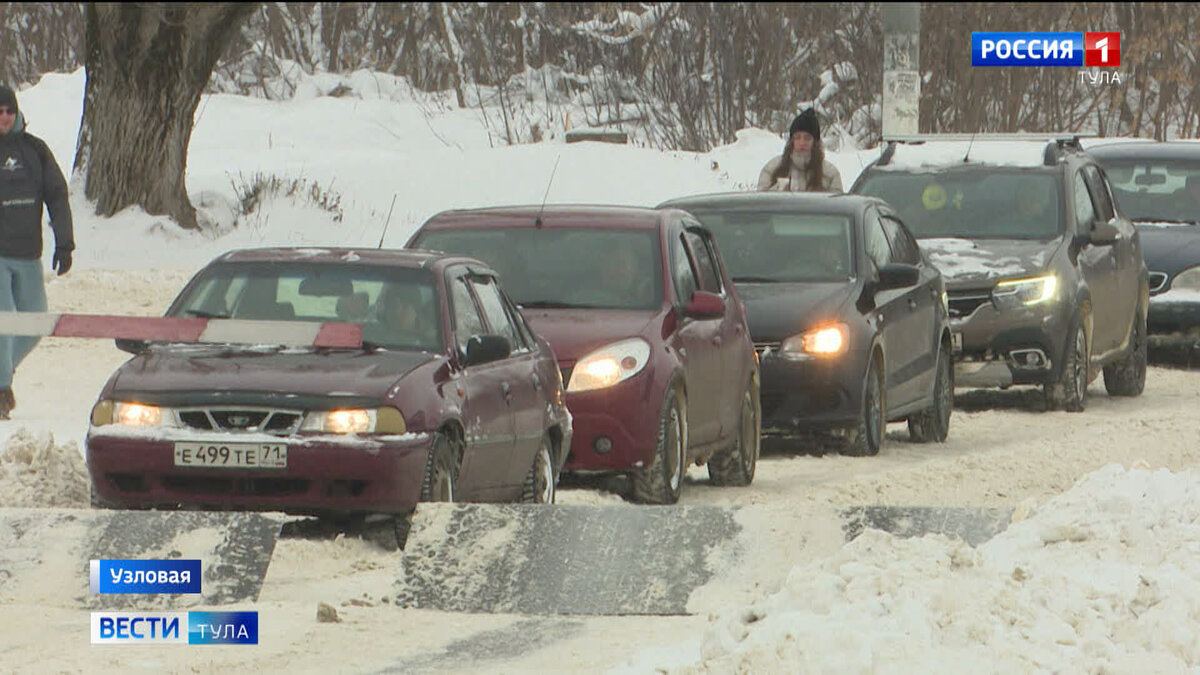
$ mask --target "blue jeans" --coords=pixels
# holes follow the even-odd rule
[[[47,307],[41,259],[32,260],[0,257],[0,311],[46,312]],[[36,336],[22,336],[0,335],[0,389],[11,388],[13,371],[38,343],[41,338]]]

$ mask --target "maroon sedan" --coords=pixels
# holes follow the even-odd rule
[[[535,329],[553,344],[567,387],[567,404],[573,416],[574,440],[565,466],[567,470],[629,472],[635,501],[672,504],[679,499],[684,469],[690,462],[707,463],[714,485],[747,485],[753,480],[758,455],[760,426],[758,366],[742,306],[709,231],[685,211],[618,207],[555,206],[499,208],[438,213],[409,240],[409,247],[453,252],[485,260],[500,272],[504,285]]]
[[[362,323],[363,347],[356,349],[280,348],[264,336],[263,345],[118,342],[136,355],[111,376],[94,408],[85,447],[97,505],[124,508],[197,508],[271,510],[322,516],[406,512],[420,500],[554,502],[557,479],[572,437],[559,371],[549,344],[531,331],[499,286],[494,272],[475,259],[407,251],[278,248],[232,252],[215,259],[189,282],[168,310],[168,316],[277,321],[337,321]]]

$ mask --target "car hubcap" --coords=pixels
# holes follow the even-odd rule
[[[548,450],[543,446],[538,455],[538,467],[536,473],[536,482],[535,487],[538,497],[539,503],[545,504],[549,504],[553,502],[555,488],[553,476],[553,469]]]
[[[868,432],[873,446],[877,446],[881,435],[881,429],[882,405],[878,377],[872,372],[869,388],[869,408],[870,418],[868,424]]]
[[[1074,371],[1076,390],[1081,396],[1085,390],[1087,385],[1087,380],[1088,357],[1086,353],[1086,338],[1082,329],[1077,332],[1075,343],[1075,357]]]
[[[952,405],[952,392],[950,382],[950,365],[948,359],[942,359],[941,366],[939,370],[939,389],[937,397],[939,419],[941,420],[944,426],[948,422]]]
[[[673,408],[671,412],[670,425],[670,435],[669,439],[671,452],[668,459],[671,478],[670,485],[672,491],[678,490],[681,481],[682,471],[682,436],[680,416],[677,408]]]
[[[755,466],[758,446],[755,427],[754,408],[751,401],[747,400],[743,403],[742,419],[743,421],[741,439],[743,468],[748,475]]]

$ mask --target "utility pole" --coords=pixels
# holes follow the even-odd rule
[[[919,133],[919,117],[920,81],[919,60],[920,3],[910,2],[886,3],[881,7],[884,33],[882,120],[882,134],[884,139],[902,135],[914,135]]]

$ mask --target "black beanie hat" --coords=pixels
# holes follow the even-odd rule
[[[807,131],[816,139],[820,139],[820,130],[819,123],[816,112],[813,108],[808,108],[799,114],[793,121],[789,129],[789,138],[798,131]]]
[[[6,86],[0,85],[0,106],[8,105],[14,113],[19,112],[16,96],[14,91]]]

